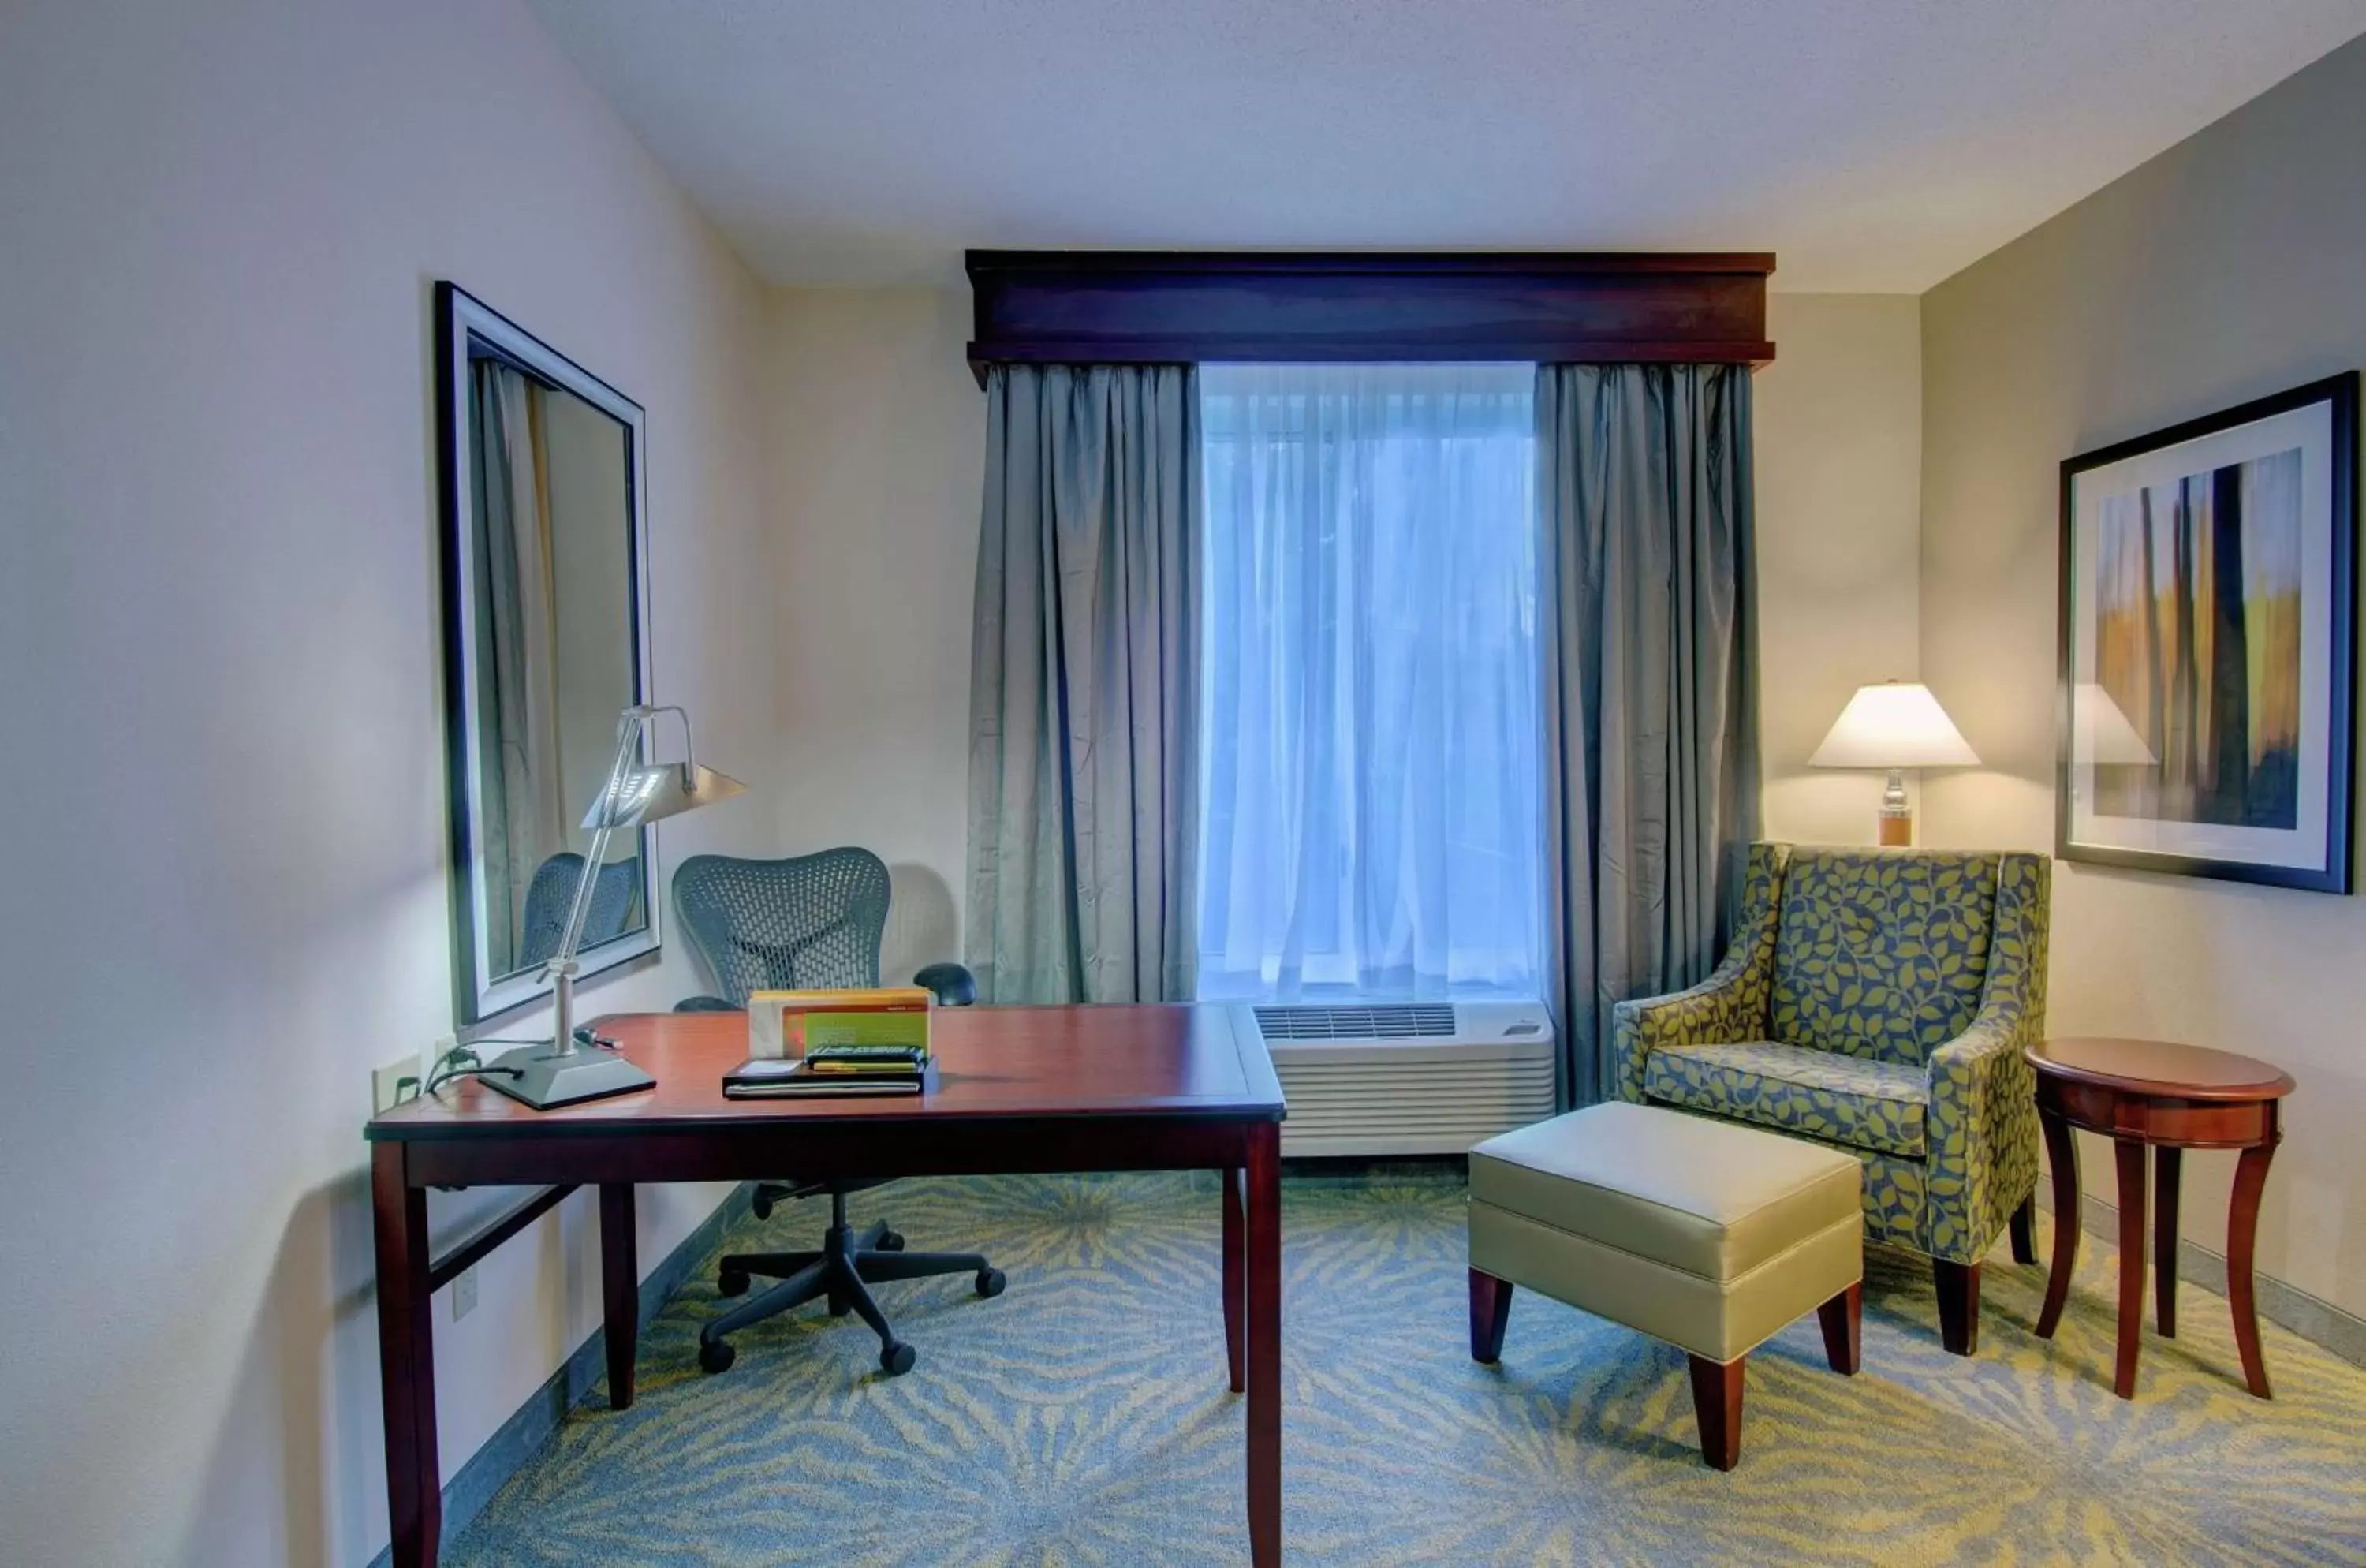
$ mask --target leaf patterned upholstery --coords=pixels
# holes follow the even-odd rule
[[[1937,1046],[1966,1030],[1978,1008],[1985,978],[1999,857],[1968,852],[1816,849],[1794,851],[1784,879],[1772,997],[1771,1037],[1801,1046],[1920,1067]]]
[[[1851,1151],[1864,1163],[1867,1237],[1964,1264],[1982,1258],[2037,1182],[2039,1137],[2032,1075],[2022,1051],[2044,1033],[2051,863],[2029,853],[1803,849],[1764,842],[1752,847],[1734,943],[1711,978],[1684,993],[1617,1004],[1611,1031],[1621,1098],[1743,1120]]]
[[[1668,1048],[1651,1054],[1645,1072],[1648,1099],[1784,1131],[1807,1134],[1822,1142],[1917,1156],[1926,1154],[1927,1076],[1922,1069],[1764,1041]]]

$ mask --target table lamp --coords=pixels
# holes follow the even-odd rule
[[[1888,777],[1877,819],[1877,844],[1886,847],[1908,847],[1912,843],[1912,814],[1904,787],[1903,772],[1909,768],[1976,765],[1978,760],[1925,684],[1894,682],[1859,687],[1809,761],[1812,767],[1887,770]]]
[[[605,782],[580,826],[593,834],[558,947],[544,971],[554,988],[555,1034],[550,1041],[515,1047],[485,1066],[479,1076],[500,1092],[539,1110],[646,1089],[655,1081],[650,1075],[605,1045],[577,1040],[572,1015],[572,985],[579,969],[575,957],[591,908],[596,881],[614,834],[744,793],[746,785],[696,763],[687,712],[678,706],[634,705],[620,714],[615,755]],[[682,716],[686,754],[680,763],[643,762],[640,742],[645,728],[665,711]]]

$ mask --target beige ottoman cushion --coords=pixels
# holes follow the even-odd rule
[[[1470,1156],[1470,1261],[1472,1268],[1622,1323],[1718,1362],[1729,1361],[1862,1279],[1860,1164],[1850,1155],[1744,1126],[1619,1101],[1592,1107],[1503,1134],[1474,1148]]]

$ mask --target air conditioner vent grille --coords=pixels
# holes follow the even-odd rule
[[[1387,1004],[1340,1006],[1275,1006],[1256,1008],[1254,1016],[1266,1041],[1380,1040],[1452,1036],[1457,1027],[1454,1007],[1443,1004]]]

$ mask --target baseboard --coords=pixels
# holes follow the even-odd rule
[[[442,1541],[447,1546],[475,1517],[520,1467],[555,1434],[568,1413],[605,1372],[603,1332],[595,1328],[558,1370],[515,1410],[461,1467],[442,1491]],[[740,1184],[641,1281],[638,1319],[645,1325],[656,1316],[701,1260],[718,1244],[727,1226],[747,1212],[753,1184]],[[373,1559],[368,1568],[391,1568],[391,1543]]]
[[[2255,1275],[2255,1299],[2260,1315],[2355,1365],[2366,1367],[2366,1320],[2271,1276]],[[2226,1290],[2225,1257],[2191,1240],[2180,1238],[2176,1263],[2178,1278],[2224,1296]],[[2116,1247],[2118,1239],[2119,1213],[2116,1205],[2086,1193],[2080,1203],[2082,1229]],[[2051,1213],[2051,1193],[2040,1190],[2039,1205]]]

